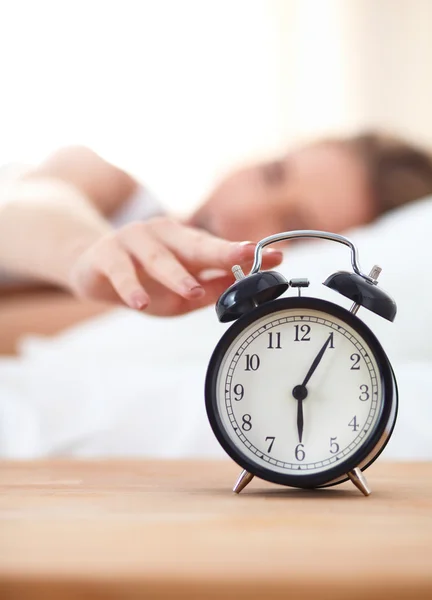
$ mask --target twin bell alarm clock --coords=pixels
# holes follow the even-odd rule
[[[398,401],[397,385],[391,364],[376,336],[356,314],[363,307],[390,321],[396,317],[396,303],[378,285],[379,267],[375,266],[367,276],[360,270],[357,249],[347,237],[326,232],[305,230],[271,235],[257,244],[252,270],[246,277],[239,266],[232,267],[236,282],[220,296],[216,306],[217,316],[221,322],[235,321],[221,338],[211,357],[206,375],[205,396],[207,414],[215,436],[228,455],[243,469],[233,491],[239,493],[255,476],[274,483],[301,488],[316,488],[336,485],[350,479],[365,496],[371,493],[363,473],[378,457],[390,439],[396,420]],[[304,295],[309,283],[307,279],[287,279],[277,271],[261,271],[263,248],[270,244],[297,238],[321,238],[346,245],[350,249],[353,272],[339,271],[327,278],[323,284],[353,301],[350,311],[332,302]],[[294,288],[294,295],[278,298],[290,288]]]

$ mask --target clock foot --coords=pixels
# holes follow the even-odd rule
[[[356,468],[351,471],[347,473],[348,476],[352,482],[365,496],[370,496],[371,492],[366,479],[363,474],[359,468]]]
[[[240,475],[233,489],[233,492],[237,493],[237,494],[241,492],[252,480],[255,476],[245,470],[243,470]]]

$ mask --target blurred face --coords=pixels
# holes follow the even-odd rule
[[[365,169],[361,162],[345,144],[336,142],[322,142],[295,150],[281,160],[246,168],[236,172],[223,181],[190,219],[190,224],[207,230],[219,236],[233,240],[257,240],[278,232],[299,229],[316,229],[337,232],[368,222],[374,216],[372,203],[368,193]]]

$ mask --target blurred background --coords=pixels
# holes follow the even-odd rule
[[[432,68],[432,0],[172,0],[76,0],[72,2],[49,0],[0,0],[0,164],[19,162],[36,163],[57,146],[76,143],[87,145],[147,183],[168,206],[178,212],[190,211],[208,191],[217,179],[239,163],[272,155],[294,143],[330,133],[348,133],[372,126],[393,130],[415,141],[432,146]]]
[[[204,201],[224,175],[240,165],[280,156],[288,147],[328,136],[346,136],[369,129],[391,132],[425,148],[432,148],[432,0],[0,0],[0,165],[36,164],[57,148],[75,144],[87,146],[148,185],[170,212],[187,214]],[[202,398],[203,380],[209,356],[222,332],[211,308],[176,319],[162,319],[78,300],[58,289],[36,289],[24,278],[22,291],[14,278],[0,292],[0,353],[9,357],[0,361],[0,456],[87,455],[133,455],[194,456],[219,451],[207,425]],[[361,251],[361,264],[383,266],[382,286],[398,301],[398,316],[394,326],[366,309],[361,316],[387,348],[400,382],[401,396],[416,400],[401,405],[400,424],[390,457],[431,458],[430,424],[432,419],[429,389],[432,364],[432,272],[430,268],[432,213],[432,158],[424,153],[374,151],[373,145],[361,155],[368,175],[358,178],[357,163],[344,147],[337,162],[317,160],[298,159],[292,171],[270,162],[236,184],[223,189],[198,225],[231,239],[260,239],[253,226],[269,228],[265,235],[279,230],[304,228],[295,224],[307,220],[307,227],[349,232]],[[301,244],[290,248],[280,269],[289,277],[310,277],[310,295],[324,296],[322,282],[333,269],[343,268],[347,258],[344,247]],[[175,400],[171,433],[159,434],[164,413],[166,397]],[[83,159],[82,173],[97,181],[97,170]],[[370,215],[366,206],[369,193],[377,205]],[[143,422],[149,424],[152,435],[143,434]],[[144,399],[152,403],[152,422]],[[5,184],[2,197],[13,194]],[[105,190],[117,190],[110,179]]]

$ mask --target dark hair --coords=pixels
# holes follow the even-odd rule
[[[432,154],[396,136],[372,132],[368,132],[352,137],[348,142],[359,155],[366,165],[368,173],[371,195],[376,207],[376,214],[380,215],[388,211],[419,199],[432,193]]]

